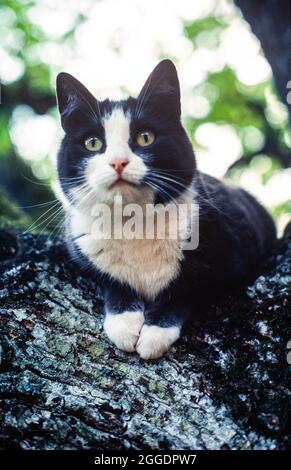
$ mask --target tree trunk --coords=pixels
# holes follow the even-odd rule
[[[246,20],[250,25],[253,32],[257,37],[261,43],[264,53],[272,68],[275,83],[279,94],[282,100],[288,107],[290,114],[290,108],[287,102],[287,82],[291,80],[290,71],[290,59],[291,37],[290,31],[291,15],[290,2],[287,0],[266,0],[262,1],[246,0],[235,0],[236,5],[240,8]]]
[[[162,359],[146,363],[136,355],[123,353],[110,344],[102,330],[102,297],[96,285],[82,277],[68,261],[68,257],[60,240],[53,243],[45,236],[1,231],[0,296],[1,353],[0,378],[0,447],[32,449],[119,449],[124,448],[143,449],[147,448],[170,449],[271,449],[288,448],[291,394],[288,384],[287,341],[291,339],[290,324],[290,295],[291,225],[278,246],[274,267],[269,262],[265,272],[248,288],[247,293],[236,293],[217,306],[213,306],[201,317],[197,317],[187,335]]]

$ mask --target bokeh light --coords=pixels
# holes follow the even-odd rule
[[[0,81],[6,88],[26,82],[35,92],[53,94],[57,72],[66,71],[76,76],[100,99],[107,97],[118,98],[130,94],[137,95],[151,70],[162,57],[172,58],[177,66],[181,83],[183,119],[194,145],[200,169],[218,177],[226,177],[249,190],[263,202],[275,215],[280,233],[290,217],[291,181],[290,169],[284,168],[274,149],[269,145],[267,137],[271,132],[279,142],[276,148],[286,153],[291,146],[287,107],[280,101],[273,86],[271,68],[249,26],[231,0],[122,0],[69,0],[62,2],[55,0],[29,1],[23,0],[7,1],[0,8]],[[8,136],[0,133],[4,148],[10,142],[14,153],[28,164],[37,178],[53,184],[55,177],[55,158],[62,133],[56,109],[48,108],[46,115],[41,115],[27,103],[18,102],[9,113],[0,117],[9,130]]]

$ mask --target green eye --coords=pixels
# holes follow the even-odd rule
[[[85,140],[85,146],[87,150],[94,152],[98,151],[102,148],[103,144],[103,142],[100,138],[96,137],[90,137]]]
[[[136,138],[136,140],[137,144],[141,147],[146,147],[150,145],[154,142],[155,138],[154,132],[146,130],[139,133],[138,134]]]

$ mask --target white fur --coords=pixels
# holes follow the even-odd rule
[[[164,355],[164,353],[168,351],[174,342],[179,338],[180,334],[180,330],[177,326],[167,327],[161,327],[153,325],[143,325],[137,344],[136,349],[138,353],[142,358],[146,360],[155,359],[160,357]]]
[[[163,239],[113,239],[108,233],[108,239],[100,238],[98,240],[94,234],[93,224],[95,219],[77,210],[73,210],[71,220],[71,229],[74,237],[78,237],[79,235],[86,234],[78,239],[77,242],[82,251],[99,270],[110,275],[120,281],[128,284],[147,299],[154,300],[161,290],[169,285],[170,282],[177,277],[180,267],[180,262],[183,258],[182,246],[179,239],[171,239],[167,238]],[[186,221],[182,224],[180,220],[180,225],[182,231],[186,231],[188,226]],[[190,202],[188,194],[184,202]],[[179,199],[183,202],[183,197]]]
[[[82,236],[77,241],[81,250],[100,271],[108,274],[120,281],[129,285],[146,298],[152,300],[177,277],[180,267],[180,262],[183,258],[183,252],[181,240],[188,229],[188,220],[179,223],[181,237],[174,239],[169,238],[161,239],[157,238],[151,239],[117,239],[112,236],[112,231],[105,237],[98,238],[94,232],[94,225],[96,221],[96,215],[93,211],[97,204],[104,203],[112,207],[114,196],[121,193],[123,205],[133,202],[145,209],[145,205],[153,203],[154,199],[154,191],[140,186],[128,185],[110,188],[117,178],[116,171],[109,165],[113,158],[128,158],[129,164],[124,168],[123,176],[129,181],[138,183],[148,170],[142,159],[132,152],[128,143],[130,136],[130,115],[125,115],[122,109],[117,108],[108,117],[104,118],[105,137],[107,146],[104,154],[94,156],[89,159],[85,172],[87,183],[71,191],[76,203],[70,212],[70,228],[74,237]],[[190,191],[186,191],[176,202],[190,204],[193,198]],[[170,230],[169,225],[166,230]]]
[[[144,322],[144,315],[142,311],[136,311],[130,312],[129,311],[119,314],[114,314],[106,313],[104,324],[104,329],[109,339],[120,349],[129,352],[133,352],[139,336],[142,327]]]
[[[117,108],[108,116],[103,119],[103,123],[105,131],[106,149],[104,153],[93,156],[88,160],[85,171],[86,185],[84,185],[84,194],[90,188],[91,197],[87,197],[82,206],[82,210],[91,211],[93,201],[100,203],[112,203],[114,196],[121,193],[126,203],[135,202],[139,203],[145,200],[149,203],[152,199],[152,192],[145,188],[142,189],[137,186],[131,185],[121,187],[110,187],[118,180],[119,176],[110,164],[113,161],[127,159],[129,162],[122,174],[122,178],[130,183],[138,184],[146,173],[147,168],[142,159],[138,156],[134,154],[129,146],[130,130],[130,114],[124,114],[123,109]],[[71,192],[77,203],[80,202],[80,189],[73,189]]]

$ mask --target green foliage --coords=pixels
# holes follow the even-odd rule
[[[5,192],[0,189],[0,229],[12,227],[28,228],[31,223],[30,217],[25,214],[18,208],[16,204],[11,201],[5,193]]]
[[[290,165],[290,128],[286,112],[280,102],[273,84],[270,80],[265,81],[249,86],[240,81],[234,69],[227,64],[223,69],[208,73],[204,81],[193,88],[194,96],[204,96],[210,104],[209,109],[203,116],[186,116],[185,122],[197,150],[203,148],[196,139],[196,132],[203,123],[228,124],[234,129],[241,141],[243,155],[230,168],[227,173],[228,178],[236,184],[241,184],[246,171],[251,171],[258,176],[261,187],[267,187],[274,175],[283,174],[283,168]],[[185,36],[191,40],[195,51],[202,47],[212,51],[218,49],[224,32],[232,20],[231,16],[222,17],[214,12],[213,14],[192,22],[186,22],[184,28]],[[290,201],[270,204],[269,208],[280,225],[280,220],[284,226],[291,213]]]
[[[252,125],[264,130],[265,124],[265,119],[263,115],[263,98],[257,95],[256,99],[251,100],[238,88],[238,81],[234,72],[230,68],[226,67],[223,71],[217,73],[209,74],[207,82],[216,87],[219,91],[217,95],[217,99],[213,102],[211,110],[208,116],[208,120],[215,122],[224,121],[239,127],[243,127]]]
[[[250,170],[258,174],[262,185],[268,185],[274,175],[290,164],[291,133],[283,107],[278,98],[272,82],[267,80],[252,86],[242,83],[235,69],[227,63],[224,67],[209,71],[202,82],[192,87],[192,97],[204,97],[209,105],[206,111],[198,116],[186,115],[184,121],[196,149],[200,148],[196,133],[200,126],[206,123],[211,123],[217,125],[226,124],[232,128],[240,140],[243,152],[242,156],[230,166],[227,176],[236,183],[240,183],[246,171]],[[22,172],[26,165],[26,175],[31,173],[45,184],[53,182],[54,168],[52,161],[44,151],[35,162],[25,158],[13,144],[12,128],[14,113],[18,106],[24,104],[36,115],[48,113],[56,119],[58,115],[53,113],[54,105],[53,75],[56,71],[50,64],[50,59],[44,61],[44,54],[40,52],[42,46],[56,44],[70,49],[74,46],[75,34],[83,23],[90,15],[90,9],[82,11],[81,7],[72,26],[59,37],[49,37],[36,22],[32,20],[31,9],[40,3],[30,0],[6,0],[0,6],[0,43],[10,58],[23,65],[23,71],[16,79],[3,86],[3,99],[0,108],[0,186],[1,182],[1,161],[8,160],[13,154],[13,167],[11,173]],[[194,51],[208,50],[216,53],[220,47],[224,34],[235,18],[235,14],[231,11],[222,13],[220,9],[215,7],[212,12],[193,21],[185,21],[184,26],[184,34]],[[278,220],[290,212],[290,203],[274,203],[271,208]],[[24,187],[30,184],[19,177],[23,188],[23,194],[27,193],[31,195],[30,204],[39,203],[39,192],[30,187],[29,191]],[[117,45],[116,40],[111,48],[114,54],[120,54],[122,43]],[[51,193],[48,188],[46,195],[47,199],[51,199]],[[163,50],[156,55],[163,56]],[[175,61],[175,51],[171,56]],[[167,51],[168,58],[171,53]]]
[[[184,28],[185,36],[190,39],[195,47],[199,45],[199,39],[203,40],[204,44],[212,46],[217,46],[219,43],[220,35],[225,28],[227,24],[220,18],[213,16],[208,16],[193,22],[185,22]]]
[[[0,109],[0,143],[1,141],[0,150],[0,159],[5,156],[9,154],[12,148],[12,145],[9,132],[9,120],[7,115],[1,112],[1,107]]]
[[[49,68],[46,64],[31,64],[27,63],[25,75],[23,79],[29,84],[29,90],[36,94],[48,92],[49,88],[50,90],[51,74]]]

